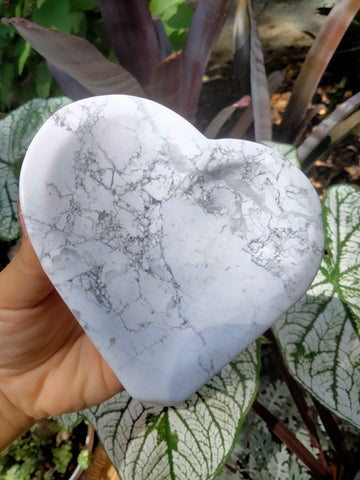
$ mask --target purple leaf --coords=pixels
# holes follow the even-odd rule
[[[73,100],[78,100],[90,97],[92,96],[91,92],[82,85],[72,77],[56,67],[48,61],[47,66],[49,70],[55,79],[62,89],[66,96],[67,96]]]
[[[239,96],[248,94],[251,92],[250,79],[250,37],[251,39],[250,30],[250,21],[247,6],[247,0],[238,0],[237,6],[234,18],[233,33],[233,43],[234,69],[235,75],[239,83]]]
[[[360,124],[360,109],[335,126],[330,132],[330,137],[331,141],[330,145],[334,145],[340,141],[353,130],[356,126]]]
[[[251,105],[247,107],[239,119],[235,124],[229,134],[229,138],[242,138],[250,127],[253,122],[253,109]],[[270,95],[274,93],[282,83],[284,79],[284,75],[279,71],[275,71],[270,74],[268,78],[268,87]]]
[[[170,55],[171,55],[171,48],[168,37],[165,30],[164,26],[161,20],[159,19],[154,19],[154,26],[156,34],[159,47],[161,60],[163,60]]]
[[[326,19],[315,40],[311,47],[295,83],[292,95],[285,111],[280,127],[279,140],[283,142],[291,142],[296,135],[298,129],[305,117],[308,106],[312,99],[321,78],[328,64],[347,29],[360,7],[359,0],[340,0],[335,5]]]
[[[283,82],[285,77],[283,73],[282,72],[277,70],[269,74],[268,79],[268,84],[269,94],[271,95],[276,92],[276,91],[282,83]]]
[[[181,114],[181,83],[183,63],[182,58],[181,51],[174,53],[161,62],[153,69],[147,90],[149,97],[154,100]]]
[[[255,139],[257,142],[264,141],[268,141],[272,139],[272,131],[271,114],[270,97],[268,87],[268,83],[265,70],[262,48],[259,37],[253,9],[252,0],[248,0],[248,8],[250,19],[251,37],[250,35],[251,54],[250,58],[251,80],[251,95],[253,108],[254,120]]]
[[[308,128],[309,124],[311,123],[312,119],[316,117],[322,110],[326,110],[326,105],[321,103],[319,104],[313,105],[312,107],[307,110],[306,114],[304,119],[297,129],[297,133],[293,140],[292,145],[296,147],[300,144],[304,137]]]
[[[193,120],[201,88],[203,75],[211,53],[224,24],[231,5],[231,0],[200,0],[194,14],[189,30],[182,55],[182,61],[183,63],[181,89],[179,93],[182,97],[181,100],[180,113],[186,118]]]
[[[120,64],[136,77],[144,88],[149,80],[151,69],[161,60],[157,37],[152,19],[150,13],[148,0],[98,0],[99,5],[109,39],[114,49]]]
[[[357,93],[340,105],[318,125],[312,134],[308,136],[298,148],[298,154],[300,162],[304,162],[311,153],[323,140],[335,126],[360,106],[360,93]]]
[[[302,170],[306,173],[309,171],[315,161],[319,159],[331,146],[333,146],[339,142],[346,136],[356,127],[360,124],[360,109],[338,124],[326,135],[322,139],[301,164]]]
[[[212,120],[205,130],[204,135],[209,138],[216,138],[222,128],[232,115],[236,111],[240,109],[249,107],[251,102],[250,96],[246,95],[238,101],[231,105],[222,109]]]
[[[144,92],[134,77],[122,67],[107,60],[97,49],[84,39],[54,30],[45,28],[21,18],[11,18],[9,19],[3,19],[3,23],[14,25],[22,37],[31,44],[34,49],[57,68],[63,71],[72,77],[87,89],[93,95],[97,95],[121,93],[133,95],[144,96]]]
[[[251,104],[250,106],[246,108],[242,114],[239,119],[235,124],[229,134],[229,138],[243,138],[248,129],[250,128],[253,122],[253,108]]]

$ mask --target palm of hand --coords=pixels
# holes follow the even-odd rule
[[[82,409],[103,401],[121,390],[121,384],[85,334],[45,275],[31,246],[29,240],[25,238],[21,249],[10,264],[0,275],[0,390],[12,404],[34,419]]]

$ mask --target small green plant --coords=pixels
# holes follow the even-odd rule
[[[55,480],[59,478],[64,478],[59,474],[63,474],[67,472],[70,464],[76,467],[76,462],[71,462],[74,457],[74,453],[79,446],[76,439],[76,444],[72,443],[75,438],[75,433],[64,430],[60,423],[54,418],[38,423],[29,431],[17,440],[5,451],[0,454],[0,480]],[[86,463],[82,462],[82,469]]]
[[[51,451],[54,460],[55,470],[61,473],[65,473],[68,467],[69,463],[73,456],[72,452],[72,448],[70,443],[67,442],[57,447],[53,447]]]
[[[81,450],[78,456],[77,461],[81,469],[85,470],[89,467],[92,457],[90,450],[84,449],[85,450]]]

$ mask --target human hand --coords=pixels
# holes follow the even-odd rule
[[[75,319],[45,274],[27,236],[24,236],[21,249],[6,268],[0,274],[0,449],[38,419],[53,415],[79,410],[94,405],[111,397],[121,390],[122,386]]]

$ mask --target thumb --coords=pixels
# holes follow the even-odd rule
[[[1,308],[20,309],[31,307],[43,300],[54,288],[44,272],[33,248],[27,235],[25,234],[22,240],[22,245],[19,251],[0,274],[0,302]]]

